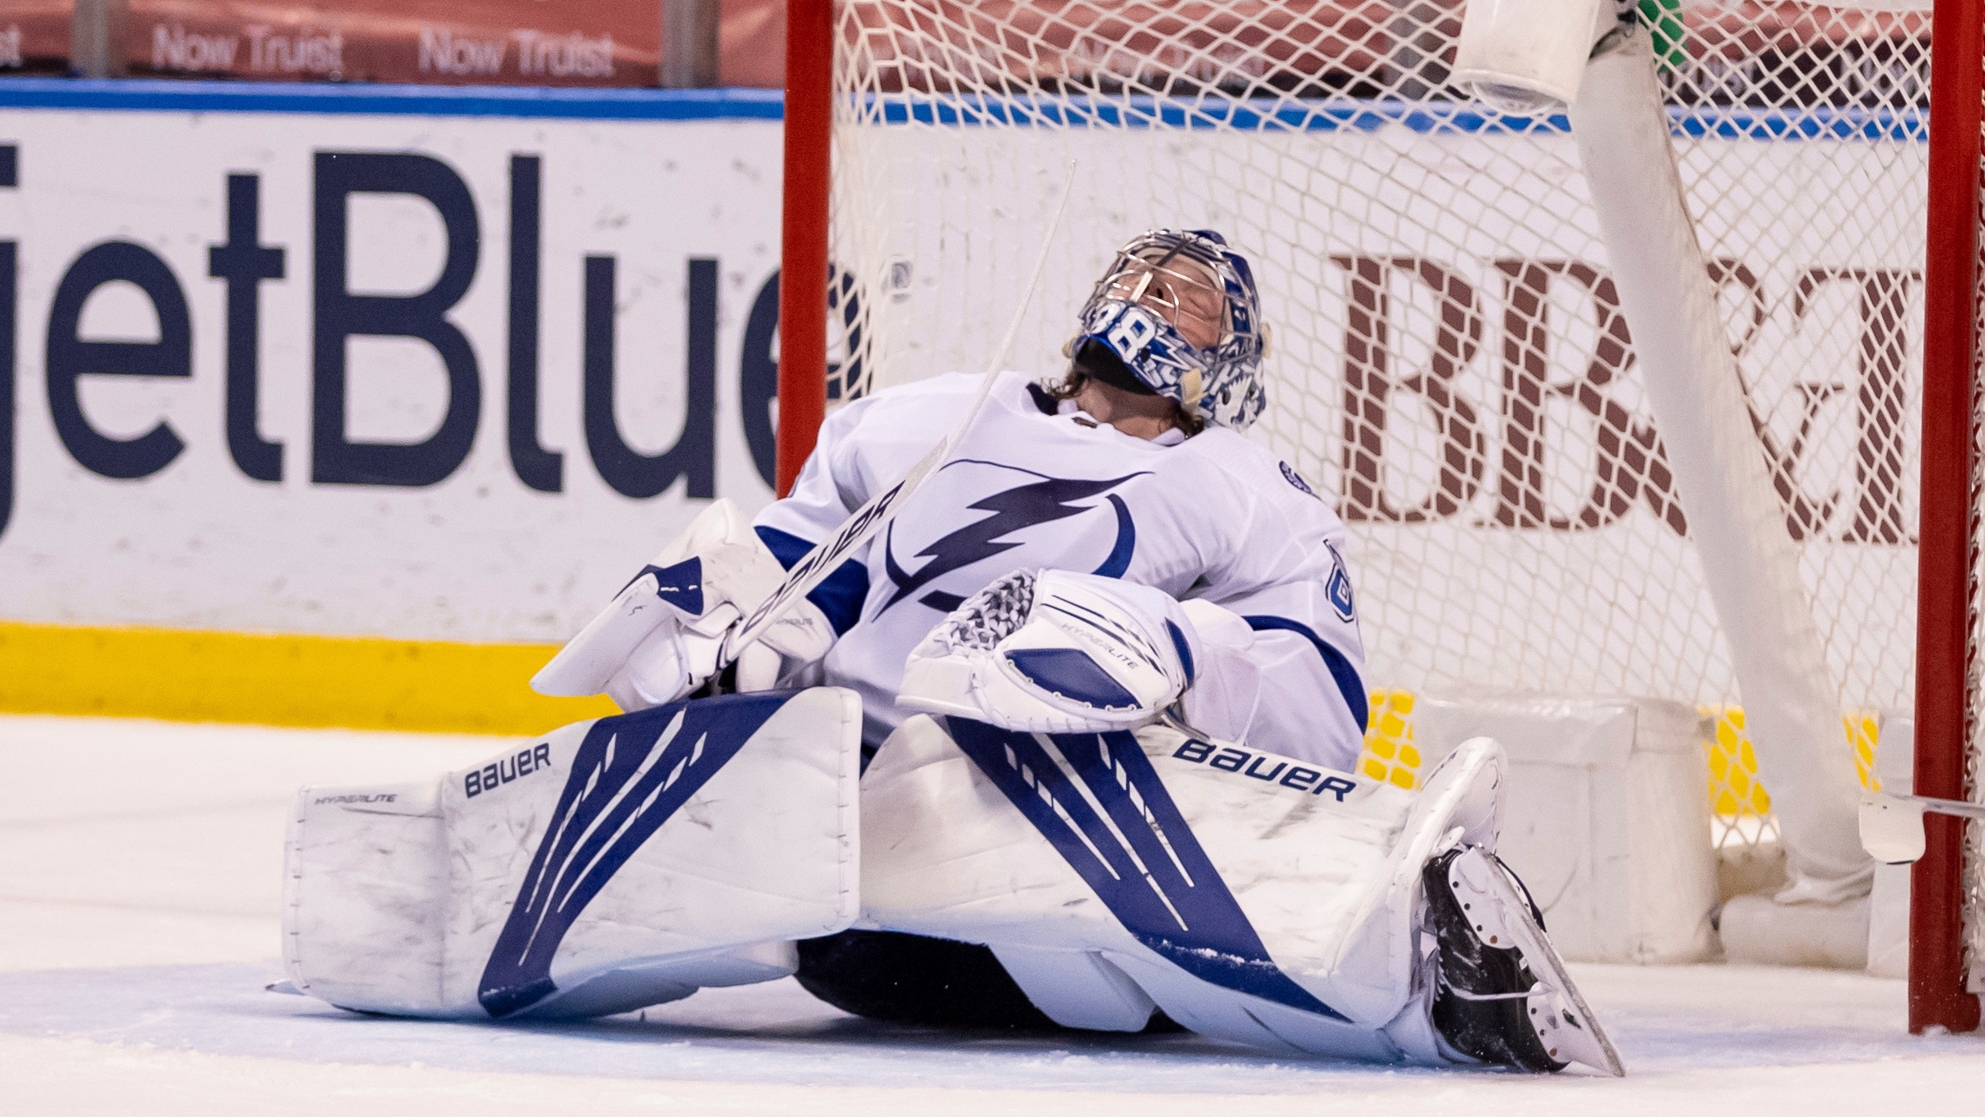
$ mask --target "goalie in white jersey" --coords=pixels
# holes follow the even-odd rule
[[[795,970],[806,988],[851,1012],[919,1023],[1138,1030],[1166,1024],[1272,1046],[1373,1058],[1496,1063],[1548,1071],[1573,1062],[1618,1071],[1512,877],[1493,857],[1503,759],[1492,741],[1465,744],[1416,795],[1351,776],[1367,721],[1364,660],[1340,521],[1292,467],[1240,434],[1267,403],[1259,372],[1267,341],[1249,265],[1214,232],[1156,231],[1124,245],[1085,305],[1064,375],[998,374],[985,409],[887,526],[740,657],[734,677],[713,682],[723,635],[770,595],[781,574],[935,446],[970,410],[981,381],[950,373],[851,402],[829,418],[793,492],[747,524],[723,501],[699,518],[533,681],[549,693],[610,693],[625,711],[443,785],[433,809],[456,863],[519,848],[516,826],[540,832],[530,866],[491,867],[488,895],[451,901],[456,939],[498,917],[456,909],[507,906],[480,977],[450,971],[447,951],[434,947],[440,992],[432,1005],[355,982],[348,940],[319,974],[293,954],[297,985],[351,1007],[448,1014],[588,1015]],[[309,792],[291,841],[292,879],[352,877],[335,841],[307,838],[309,813],[377,794]],[[725,904],[691,910],[690,894],[721,877]],[[771,784],[725,775],[753,762],[787,774]],[[720,686],[749,693],[775,685],[820,689],[688,700]],[[292,947],[312,923],[292,899]],[[515,793],[541,768],[566,776]],[[859,771],[859,828],[849,801]]]

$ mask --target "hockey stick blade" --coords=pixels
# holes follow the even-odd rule
[[[1925,812],[1985,820],[1985,805],[1931,797],[1862,790],[1859,807],[1859,835],[1863,847],[1875,860],[1888,864],[1908,864],[1920,859],[1926,850],[1927,840],[1923,819]]]
[[[990,397],[991,386],[1011,352],[1048,260],[1074,184],[1076,163],[1071,160],[1054,214],[1018,306],[969,409],[956,426],[896,483],[879,493],[852,514],[836,534],[804,555],[789,569],[784,579],[755,611],[727,632],[716,660],[719,671],[735,662],[742,650],[764,635],[794,604],[816,588],[847,559],[885,526],[928,476],[944,463],[976,422]]]

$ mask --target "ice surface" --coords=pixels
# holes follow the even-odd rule
[[[393,780],[435,772],[501,750],[502,740],[46,718],[0,718],[0,960],[0,1109],[10,1113],[260,1113],[761,1112],[856,1114],[1058,1112],[1101,1114],[1382,1112],[1467,1117],[1502,1114],[1668,1113],[1693,1104],[1726,1112],[1866,1113],[1922,1100],[1973,1113],[1985,1102],[1985,1038],[1907,1036],[1901,983],[1852,974],[1760,968],[1579,966],[1573,969],[1629,1065],[1625,1081],[1374,1067],[1273,1056],[1188,1036],[1100,1038],[963,1035],[873,1024],[823,1006],[790,981],[711,991],[640,1014],[564,1026],[442,1024],[364,1017],[263,988],[282,976],[275,960],[281,835],[288,796],[298,784]]]

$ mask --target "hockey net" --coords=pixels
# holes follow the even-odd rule
[[[1750,754],[1732,668],[1653,421],[1565,116],[1499,113],[1449,83],[1460,0],[982,0],[840,0],[833,20],[832,395],[842,398],[946,370],[980,368],[1014,310],[1072,160],[1074,197],[1012,367],[1056,371],[1075,310],[1116,244],[1150,226],[1216,227],[1253,258],[1272,334],[1269,409],[1253,432],[1335,503],[1349,527],[1376,702],[1365,767],[1409,787],[1418,774],[1410,718],[1413,695],[1453,685],[1672,698],[1704,709],[1718,844],[1740,847],[1773,839],[1769,797]],[[1637,18],[1654,43],[1679,166],[1737,362],[1864,780],[1871,780],[1877,728],[1913,705],[1930,12],[1906,7],[1648,0]],[[1967,869],[1972,958],[1985,958],[1978,872]]]

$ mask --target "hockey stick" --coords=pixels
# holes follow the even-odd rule
[[[718,672],[735,662],[742,650],[765,634],[794,604],[816,588],[853,553],[892,520],[901,507],[930,474],[943,465],[973,427],[988,402],[993,383],[1012,350],[1046,264],[1074,184],[1076,163],[1071,159],[1058,203],[1023,295],[998,350],[988,364],[986,374],[970,407],[956,426],[896,483],[879,493],[851,515],[836,535],[811,550],[789,569],[784,580],[752,614],[727,632],[718,652]]]

